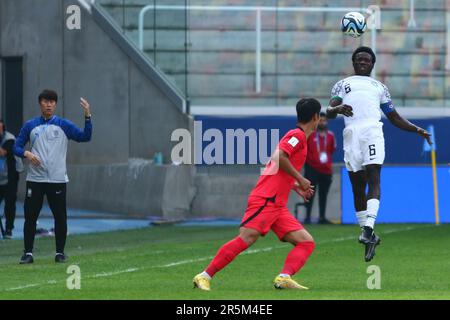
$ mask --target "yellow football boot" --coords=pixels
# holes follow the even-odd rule
[[[277,289],[297,289],[308,290],[310,289],[299,284],[294,280],[290,277],[285,277],[277,276],[274,281],[274,287]]]
[[[205,276],[201,274],[199,274],[195,276],[193,280],[194,288],[198,288],[202,290],[209,291],[210,291],[210,283],[211,279],[210,279]]]

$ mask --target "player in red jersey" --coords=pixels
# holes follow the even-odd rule
[[[312,237],[287,209],[287,204],[290,191],[293,190],[303,197],[307,201],[314,192],[313,185],[299,173],[305,162],[307,151],[307,137],[316,130],[319,122],[321,105],[316,99],[308,98],[299,100],[296,106],[298,124],[295,129],[291,130],[282,138],[259,180],[249,196],[247,209],[243,218],[238,236],[221,247],[215,257],[203,272],[195,276],[193,280],[195,287],[204,290],[210,290],[210,281],[213,276],[227,265],[238,255],[271,230],[276,234],[281,241],[293,244],[294,248],[290,251],[280,274],[274,279],[274,286],[278,289],[309,289],[295,282],[291,277],[301,269],[313,251],[315,244]]]

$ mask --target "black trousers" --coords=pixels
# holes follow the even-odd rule
[[[0,204],[4,199],[5,203],[4,211],[6,222],[6,227],[5,225],[6,230],[10,230],[14,229],[14,223],[16,215],[16,204],[18,187],[19,175],[13,177],[8,177],[8,182],[5,186],[0,186]]]
[[[46,194],[48,203],[54,217],[54,223],[56,246],[56,253],[64,253],[65,244],[67,235],[67,222],[66,199],[66,183],[44,183],[27,181],[26,186],[26,191],[24,207],[25,222],[24,227],[24,246],[25,252],[32,252],[33,248],[36,231],[36,224],[43,204],[44,196]]]
[[[326,174],[321,173],[306,164],[305,165],[305,178],[311,181],[311,184],[315,186],[315,191],[311,199],[306,205],[307,212],[306,213],[306,218],[309,219],[311,218],[311,213],[314,199],[316,193],[319,193],[319,219],[324,220],[326,212],[327,197],[332,181],[332,175]]]

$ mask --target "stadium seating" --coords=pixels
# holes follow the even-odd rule
[[[262,12],[262,93],[255,93],[255,12],[180,11],[162,10],[155,13],[151,10],[145,15],[144,34],[144,51],[157,66],[189,97],[193,105],[227,105],[241,103],[247,105],[285,105],[300,96],[315,96],[326,102],[332,85],[340,78],[352,73],[350,56],[355,47],[362,45],[370,45],[370,31],[364,36],[356,40],[343,35],[339,30],[339,20],[343,13]],[[377,36],[377,77],[388,85],[394,100],[398,106],[416,106],[443,105],[450,96],[450,85],[446,79],[446,1],[438,0],[430,2],[416,1],[415,8],[416,28],[408,28],[409,14],[409,0],[379,0],[382,11],[382,27]],[[178,0],[166,1],[138,0],[99,0],[101,4],[123,29],[124,33],[138,44],[138,12],[147,4],[184,5],[185,1]],[[213,0],[189,1],[189,5],[270,6],[326,6],[330,1],[286,0]],[[372,2],[364,0],[342,0],[332,2],[337,6],[366,8]]]

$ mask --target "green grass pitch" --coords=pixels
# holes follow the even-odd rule
[[[373,261],[366,263],[363,258],[363,246],[357,243],[359,229],[355,226],[312,226],[308,228],[317,243],[315,251],[304,268],[294,278],[303,285],[310,287],[310,291],[292,291],[274,290],[272,280],[280,271],[285,258],[291,246],[281,242],[271,233],[262,238],[244,254],[239,256],[213,279],[211,293],[193,289],[192,278],[205,267],[221,245],[237,234],[237,227],[186,227],[172,226],[85,235],[69,236],[66,250],[70,261],[64,265],[53,263],[54,247],[54,238],[36,238],[35,261],[34,265],[18,265],[22,247],[22,240],[0,241],[0,299],[141,299],[162,300],[221,299],[225,300],[246,299],[251,300],[284,299],[450,299],[450,252],[449,247],[450,225],[403,225],[379,225],[375,228],[382,238],[382,242]],[[70,264],[79,265],[81,272],[81,290],[69,290],[66,285],[67,269]],[[369,265],[379,266],[381,273],[381,290],[371,290],[367,289],[367,280],[372,275],[366,272]]]

